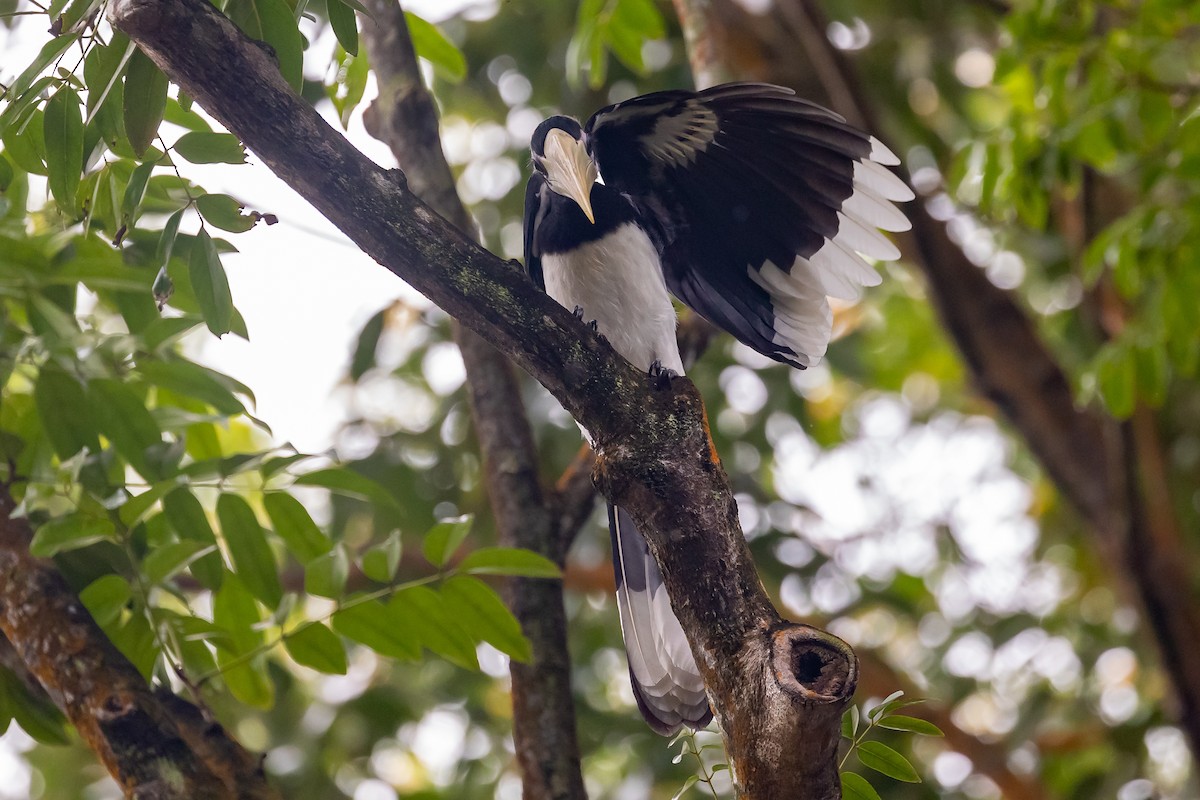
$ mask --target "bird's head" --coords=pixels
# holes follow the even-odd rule
[[[545,176],[551,191],[575,201],[591,222],[595,222],[590,196],[592,187],[598,179],[598,171],[588,154],[582,140],[582,129],[578,121],[564,116],[553,116],[541,123],[532,135],[531,152],[534,168]]]

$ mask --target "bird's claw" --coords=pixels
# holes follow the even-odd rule
[[[584,311],[582,305],[576,305],[573,310],[572,313],[575,318],[582,321],[584,315]]]
[[[669,368],[664,368],[660,360],[654,360],[650,366],[648,371],[648,375],[654,382],[655,388],[660,389],[670,389],[672,379],[679,377],[679,373]]]
[[[587,323],[588,326],[593,332],[598,333],[598,321],[594,319]]]

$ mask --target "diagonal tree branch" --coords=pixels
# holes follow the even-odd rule
[[[25,519],[11,516],[16,506],[6,486],[0,490],[0,629],[27,668],[61,709],[128,795],[143,798],[169,798],[274,800],[278,795],[265,780],[260,758],[243,749],[218,724],[205,720],[199,710],[179,697],[152,692],[142,675],[107,639],[51,562],[30,556],[28,548],[32,535]]]
[[[511,661],[514,743],[524,785],[523,795],[530,800],[581,800],[586,797],[580,764],[561,581],[514,579],[509,585],[509,603],[531,643],[533,659],[527,664]],[[557,523],[539,479],[537,453],[515,375],[506,359],[478,335],[455,324],[455,334],[464,362],[472,414],[483,457],[485,480],[501,542],[534,550],[562,564],[566,555],[558,548]],[[466,234],[476,229],[461,201],[441,146],[436,106],[424,85],[402,8],[395,1],[367,0],[371,18],[363,18],[363,35],[380,88],[379,96],[368,109],[366,120],[370,134],[388,144],[408,179],[409,188]]]
[[[840,717],[857,681],[857,660],[848,645],[830,634],[782,620],[762,590],[740,527],[729,481],[712,448],[702,403],[690,381],[680,379],[661,391],[566,310],[535,289],[519,270],[479,248],[413,196],[399,171],[384,171],[355,150],[287,86],[267,52],[250,41],[205,0],[121,0],[109,6],[109,19],[183,89],[254,151],[259,158],[370,255],[508,355],[544,385],[593,436],[597,452],[595,478],[608,499],[630,511],[662,570],[675,612],[686,632],[723,731],[738,796],[748,798],[835,798],[839,794],[836,764]]]

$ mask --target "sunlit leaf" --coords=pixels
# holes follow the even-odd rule
[[[902,715],[889,715],[882,718],[877,724],[881,727],[892,730],[910,732],[915,734],[936,737],[943,737],[943,733],[937,726],[925,720]]]
[[[385,656],[407,660],[416,660],[421,654],[421,643],[413,620],[406,610],[373,601],[359,603],[340,610],[332,617],[332,626],[335,631]]]
[[[162,432],[141,398],[125,384],[111,379],[94,379],[88,385],[88,395],[90,407],[100,429],[124,457],[144,477],[152,481],[158,477],[157,471],[151,468],[151,462],[147,454],[148,448],[162,443]]]
[[[460,81],[465,77],[467,68],[465,56],[437,27],[411,12],[405,12],[405,17],[414,48],[418,56],[429,61],[442,71],[447,78],[454,82]]]
[[[200,502],[187,487],[179,487],[162,498],[163,513],[179,536],[197,543],[203,547],[216,546],[216,538],[207,516]],[[220,554],[215,550],[200,557],[190,565],[190,572],[206,587],[212,589],[220,588],[224,575],[224,570]]]
[[[443,567],[452,555],[456,552],[469,532],[473,522],[473,516],[465,515],[453,519],[443,520],[432,527],[426,534],[423,541],[423,552],[427,560],[436,567]]]
[[[439,589],[446,607],[458,622],[476,639],[487,642],[518,661],[528,661],[531,657],[531,645],[522,632],[519,624],[497,593],[479,579],[456,576],[446,580]]]
[[[869,768],[900,781],[914,783],[920,782],[920,777],[907,759],[889,746],[877,741],[869,741],[860,744],[856,752],[861,763]]]
[[[106,518],[90,517],[79,514],[73,514],[54,519],[39,527],[35,532],[29,546],[30,554],[39,557],[50,557],[61,552],[88,546],[115,537],[115,529],[112,522]]]
[[[248,590],[271,609],[276,608],[283,597],[275,560],[262,528],[253,510],[241,496],[225,492],[218,497],[217,512],[221,527],[222,537],[228,550],[236,572]]]
[[[80,599],[98,625],[106,627],[115,622],[132,597],[132,591],[129,583],[123,576],[109,573],[98,578],[82,590],[79,595]]]
[[[554,562],[532,551],[518,548],[489,547],[479,549],[467,555],[457,566],[460,571],[470,574],[504,575],[536,578],[556,578],[561,576],[561,571]]]
[[[848,772],[841,772],[840,776],[843,800],[881,800],[880,796],[867,780],[856,773]]]
[[[450,615],[447,605],[439,594],[429,587],[418,586],[396,593],[389,602],[389,606],[408,616],[417,630],[421,643],[431,651],[467,669],[479,669],[474,642],[460,623]]]
[[[303,504],[292,496],[282,492],[269,492],[264,495],[263,502],[275,532],[284,542],[290,552],[303,564],[329,552],[333,545],[330,539],[318,527]]]
[[[349,560],[344,548],[339,546],[324,554],[310,560],[305,566],[305,591],[313,595],[335,599],[343,595],[349,572]]]
[[[204,555],[215,550],[215,546],[192,540],[183,540],[161,546],[149,553],[143,561],[142,568],[147,580],[154,585],[166,581]]]
[[[402,552],[402,547],[400,531],[392,532],[383,542],[367,550],[362,557],[362,569],[364,574],[371,579],[381,583],[389,583],[394,579],[396,571],[399,565]]]
[[[316,621],[304,625],[288,633],[284,641],[284,645],[290,656],[298,663],[327,674],[346,674],[348,666],[345,648],[341,639],[324,625]]]

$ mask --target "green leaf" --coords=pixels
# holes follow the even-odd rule
[[[138,217],[145,194],[147,185],[159,159],[154,158],[139,164],[133,171],[126,186],[121,206],[121,219],[127,224],[131,226]]]
[[[217,514],[221,527],[221,531],[236,572],[250,592],[271,609],[277,608],[282,598],[282,589],[279,580],[276,563],[262,528],[253,510],[241,496],[222,492],[217,501]]]
[[[28,173],[36,175],[46,175],[43,129],[43,112],[36,108],[31,114],[24,131],[19,133],[16,126],[5,131],[2,136],[5,154],[11,159],[16,166]]]
[[[1096,373],[1097,385],[1105,404],[1113,415],[1119,419],[1127,418],[1133,411],[1136,400],[1137,373],[1136,364],[1128,349],[1115,344],[1109,344],[1102,349],[1096,361]]]
[[[672,796],[671,800],[680,800],[699,780],[699,775],[692,774],[687,777],[678,791]]]
[[[359,334],[352,358],[350,369],[351,378],[356,382],[360,380],[365,373],[375,365],[378,344],[385,326],[386,317],[390,310],[390,305],[374,314],[363,327]]]
[[[285,0],[241,0],[228,5],[227,12],[232,20],[251,38],[264,41],[273,49],[282,75],[295,90],[299,91],[302,87],[302,69],[303,41],[292,9]]]
[[[368,578],[381,583],[389,583],[394,579],[396,571],[399,565],[402,552],[401,534],[399,530],[392,532],[383,542],[369,549],[362,557],[362,571]]]
[[[187,567],[197,559],[215,550],[215,545],[206,545],[201,542],[185,539],[156,548],[143,560],[142,569],[148,581],[153,584],[161,584]]]
[[[189,273],[194,293],[209,330],[217,336],[221,336],[230,331],[233,313],[233,305],[227,277],[213,241],[206,231],[202,229],[193,245],[189,262]]]
[[[104,518],[86,517],[79,513],[71,515],[54,519],[38,528],[29,546],[30,553],[37,557],[50,557],[62,552],[81,548],[102,541],[115,539],[115,529],[112,522]]]
[[[326,553],[311,560],[305,565],[305,590],[310,594],[337,600],[343,595],[349,572],[349,559],[344,548],[339,546]]]
[[[311,622],[289,632],[284,640],[284,645],[290,656],[299,664],[327,674],[346,674],[348,667],[347,658],[344,645],[340,638],[321,623]]]
[[[410,12],[405,12],[405,17],[414,48],[418,56],[427,60],[442,72],[446,78],[455,83],[460,82],[466,75],[466,60],[461,50],[442,34],[436,26]]]
[[[417,586],[396,593],[388,604],[409,616],[416,625],[422,644],[433,652],[462,667],[475,670],[479,668],[474,642],[461,625],[451,615],[441,596],[429,587]]]
[[[318,527],[303,504],[292,496],[281,492],[269,492],[264,495],[263,502],[275,532],[284,542],[290,552],[303,564],[329,552],[333,545],[332,541]]]
[[[49,188],[59,208],[70,217],[78,214],[76,198],[83,166],[84,131],[80,97],[71,86],[65,85],[56,92],[45,105],[43,127],[46,149],[46,160]]]
[[[229,634],[232,648],[218,646],[217,659],[223,679],[233,695],[242,702],[258,708],[269,708],[273,703],[273,687],[261,657],[231,665],[239,656],[253,651],[262,643],[262,635],[256,629],[262,618],[253,596],[236,575],[229,575],[215,596],[213,606],[213,621]],[[222,641],[217,638],[216,643],[221,646]]]
[[[2,152],[0,152],[0,193],[5,192],[11,184],[15,176],[14,170],[8,159],[4,157]]]
[[[168,79],[142,51],[138,50],[130,58],[127,66],[123,97],[125,131],[134,152],[140,159],[157,135],[165,110],[168,86]]]
[[[904,693],[902,690],[897,690],[885,698],[878,704],[870,709],[867,713],[868,719],[875,720],[882,714],[884,714],[891,710],[901,699]]]
[[[162,504],[165,517],[181,538],[193,541],[205,547],[212,546],[213,550],[200,557],[190,565],[190,571],[205,587],[216,590],[221,587],[225,572],[220,552],[216,550],[216,538],[207,516],[200,502],[187,487],[179,487],[162,498]]]
[[[150,488],[138,495],[131,498],[121,505],[118,511],[118,516],[124,525],[131,528],[142,521],[151,508],[166,494],[178,485],[174,479],[154,483]]]
[[[426,533],[423,543],[423,552],[426,558],[436,567],[442,567],[458,549],[469,532],[473,522],[473,515],[464,515],[456,518],[444,520],[436,524]]]
[[[920,777],[906,758],[887,745],[874,741],[868,741],[860,744],[856,752],[860,761],[864,766],[900,781],[912,783],[920,783]]]
[[[405,610],[373,601],[356,604],[339,610],[332,618],[333,629],[343,635],[370,648],[381,655],[407,660],[417,660],[421,653],[421,642],[411,618]]]
[[[858,705],[853,705],[842,715],[841,728],[841,733],[843,737],[852,741],[857,734],[860,720]]]
[[[224,194],[206,194],[196,199],[196,208],[205,220],[216,227],[229,232],[238,233],[250,230],[259,219],[256,215],[242,213],[243,206],[231,196]]]
[[[352,55],[357,56],[359,52],[359,38],[355,14],[352,8],[339,0],[328,0],[327,8],[329,20],[336,37],[344,50]]]
[[[25,689],[20,680],[7,669],[0,667],[0,698],[6,701],[4,705],[7,711],[28,735],[40,743],[54,745],[67,745],[71,740],[67,735],[65,718],[48,699],[33,696]]]
[[[502,652],[519,661],[526,662],[532,657],[531,644],[522,632],[518,622],[495,591],[478,579],[456,575],[443,582],[440,591],[445,605],[450,614],[478,641],[486,641]]]
[[[467,555],[457,567],[459,571],[470,574],[504,575],[534,578],[561,578],[561,571],[553,561],[530,550],[515,548],[489,547],[477,550]]]
[[[162,432],[140,397],[124,383],[110,379],[94,379],[88,385],[88,395],[91,407],[101,432],[112,442],[128,462],[147,480],[154,481],[159,477],[152,465],[146,450],[162,443]]]
[[[925,720],[902,715],[890,715],[882,718],[877,724],[881,727],[892,730],[910,732],[915,734],[936,737],[944,736],[943,732],[935,725]]]
[[[168,360],[145,360],[139,363],[139,371],[146,380],[153,384],[185,397],[194,398],[210,405],[223,415],[233,416],[246,413],[246,409],[222,379],[220,374],[185,359],[179,358]]]
[[[86,62],[84,71],[88,92],[88,114],[84,124],[91,124],[93,120],[107,121],[109,107],[115,109],[115,101],[122,99],[121,81],[127,64],[138,48],[122,33],[114,32],[112,40],[103,47],[95,47]],[[110,126],[114,129],[105,130],[106,125],[101,123],[101,130],[108,136],[115,136],[121,132],[114,123]],[[111,116],[111,123],[123,122],[118,113]]]
[[[120,575],[108,574],[98,578],[82,590],[79,595],[80,599],[98,625],[105,628],[115,623],[120,616],[122,611],[131,600],[132,592],[128,581]]]
[[[322,487],[337,493],[368,500],[378,505],[385,505],[395,510],[399,510],[396,500],[386,489],[375,481],[345,467],[333,467],[302,474],[295,479],[295,484]]]
[[[60,460],[66,460],[85,448],[92,454],[100,452],[100,446],[94,421],[82,386],[78,380],[62,371],[46,366],[40,370],[34,390],[34,397],[45,433]]]
[[[159,264],[165,265],[170,261],[181,220],[187,208],[181,208],[174,212],[166,223],[160,236],[158,247],[156,253],[156,259]]]
[[[179,138],[171,150],[191,163],[200,164],[220,163],[237,164],[245,163],[246,157],[244,147],[235,135],[226,133],[204,132],[189,132]]]
[[[858,774],[849,772],[840,773],[843,800],[881,800],[880,796],[867,780]]]

